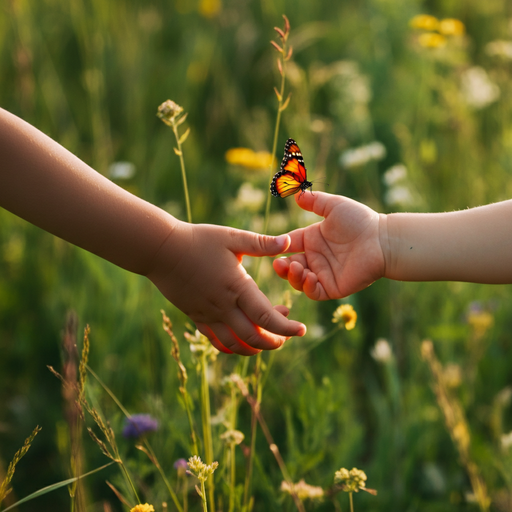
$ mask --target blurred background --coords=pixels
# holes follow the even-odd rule
[[[447,211],[512,198],[512,4],[504,0],[364,0],[155,0],[4,0],[0,5],[0,106],[28,121],[122,187],[185,220],[183,186],[172,131],[155,116],[158,105],[169,98],[184,107],[191,132],[183,146],[194,220],[261,231],[271,170],[228,162],[226,152],[234,147],[271,152],[277,102],[273,89],[280,81],[275,52],[270,43],[285,13],[290,20],[293,57],[287,68],[286,91],[292,93],[278,136],[277,161],[289,136],[299,142],[314,189],[345,195],[381,211]],[[364,469],[377,497],[362,492],[355,496],[356,511],[478,510],[473,478],[483,482],[493,510],[512,510],[512,300],[511,287],[453,283],[405,283],[382,281],[346,300],[312,304],[273,274],[270,258],[262,260],[258,284],[274,303],[292,303],[291,316],[308,324],[308,336],[290,341],[282,350],[262,358],[268,369],[261,408],[294,481],[304,478],[309,484],[328,488],[340,467]],[[90,365],[131,413],[151,413],[160,422],[153,444],[172,480],[174,460],[188,456],[187,418],[180,401],[169,339],[162,329],[161,308],[170,316],[181,344],[188,320],[142,277],[129,274],[0,210],[0,482],[12,457],[37,424],[44,428],[16,470],[10,502],[69,476],[61,384],[45,366],[60,370],[62,334],[70,311],[77,313],[79,341],[86,323],[91,327]],[[282,477],[263,437],[259,434],[253,484],[256,511],[293,510],[293,501],[279,490]],[[269,232],[276,235],[318,220],[298,208],[293,199],[272,199]],[[87,479],[88,511],[122,510],[104,479],[115,481],[117,470],[112,467]],[[141,473],[147,501],[168,500],[139,452],[119,435],[120,450]],[[219,355],[211,377],[213,415],[222,407],[220,380],[238,364],[238,357]],[[90,395],[117,432],[122,429],[123,414],[92,380]],[[65,488],[18,508],[22,510],[69,510],[69,497]],[[332,314],[341,303],[350,303],[359,316],[354,330],[333,330]],[[108,462],[84,433],[87,471]],[[248,434],[250,409],[242,404],[238,428]],[[329,499],[306,505],[308,510],[336,510]],[[189,388],[198,401],[198,379],[191,365]],[[427,355],[425,339],[432,340],[439,367]],[[244,258],[247,269],[255,277],[256,262]],[[184,342],[181,356],[190,364],[190,352]],[[450,424],[450,407],[459,414]],[[339,496],[344,511],[349,503]]]

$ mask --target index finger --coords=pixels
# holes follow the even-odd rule
[[[240,295],[236,303],[249,319],[253,323],[264,330],[274,334],[287,337],[294,336],[303,336],[306,332],[306,326],[299,321],[289,320],[274,308],[266,296],[260,291],[255,282],[251,279],[247,284],[245,289]]]

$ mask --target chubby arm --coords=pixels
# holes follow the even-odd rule
[[[493,284],[505,284],[512,283],[512,199],[501,202],[456,212],[418,214],[414,213],[401,213],[381,216],[380,238],[386,261],[385,276],[391,279],[407,281],[437,281],[441,280],[460,281]]]
[[[278,348],[289,336],[305,334],[305,325],[285,319],[286,307],[274,308],[243,268],[241,260],[244,253],[256,256],[275,255],[286,249],[290,241],[288,237],[268,237],[220,226],[192,225],[177,220],[162,210],[115,185],[40,131],[5,110],[0,109],[0,206],[36,225],[125,269],[148,277],[170,301],[195,321],[199,329],[221,350],[225,347],[240,354],[251,355],[262,349]]]
[[[420,214],[414,213],[378,214],[367,206],[342,196],[318,192],[295,196],[300,207],[324,217],[319,223],[290,232],[291,242],[289,251],[297,254],[274,261],[274,269],[279,276],[287,280],[296,289],[302,291],[311,299],[322,300],[342,298],[363,289],[381,277],[405,281],[437,281],[444,280],[499,284],[512,283],[512,200],[457,212]]]

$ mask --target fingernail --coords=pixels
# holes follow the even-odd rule
[[[287,245],[288,241],[288,235],[281,235],[277,237],[276,236],[275,240],[278,244],[278,245],[283,247]]]

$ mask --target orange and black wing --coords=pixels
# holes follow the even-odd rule
[[[311,182],[307,181],[307,173],[301,151],[296,142],[292,139],[288,139],[285,145],[285,153],[282,161],[280,170],[275,174],[270,187],[271,192],[274,196],[283,198],[299,192],[303,193],[306,189],[312,186]]]

